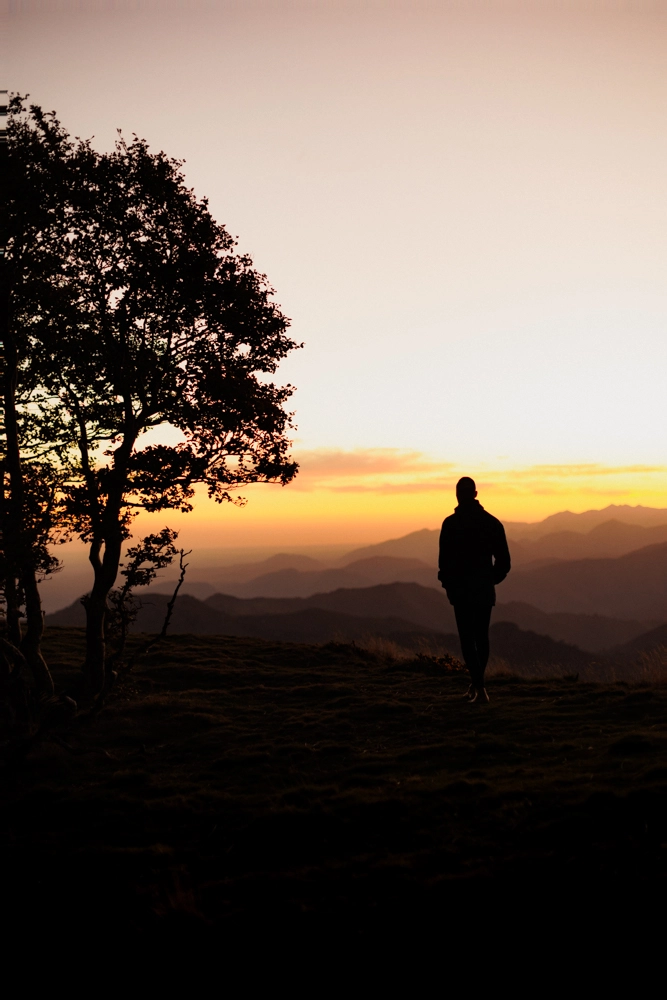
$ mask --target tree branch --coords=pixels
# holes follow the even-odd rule
[[[173,593],[167,605],[165,617],[160,633],[151,639],[137,650],[130,660],[124,672],[130,672],[141,657],[147,653],[150,649],[165,638],[168,630],[177,596],[184,581],[188,564],[184,562],[184,558],[190,554],[192,550],[186,551],[182,549],[179,552],[179,561],[180,571],[179,578]]]

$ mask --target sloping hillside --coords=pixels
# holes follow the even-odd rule
[[[423,640],[441,642],[446,638],[443,631],[421,626],[401,618],[389,615],[377,618],[312,607],[281,614],[257,614],[236,617],[188,595],[177,598],[170,627],[172,634],[220,634],[302,642],[323,643],[335,640],[348,642],[371,636],[390,639],[401,644],[406,648],[413,648]],[[140,609],[133,632],[157,633],[161,630],[169,596],[153,592]],[[46,618],[46,625],[64,627],[79,626],[85,625],[85,612],[79,601],[69,607]],[[448,636],[448,649],[456,640]]]
[[[443,590],[423,587],[417,584],[397,582],[359,589],[341,589],[328,593],[319,593],[306,598],[293,598],[275,599],[259,598],[244,600],[221,594],[213,595],[205,600],[209,607],[234,615],[283,614],[313,608],[317,608],[359,616],[379,618],[394,616],[402,618],[414,624],[439,631],[455,631],[454,612]]]
[[[625,643],[642,634],[657,623],[648,621],[626,620],[599,615],[578,614],[563,612],[546,612],[529,604],[521,602],[498,602],[493,614],[493,620],[513,622],[522,628],[563,641],[594,653],[608,651],[613,647]]]
[[[491,625],[490,634],[491,657],[506,661],[510,669],[532,667],[536,669],[546,666],[559,666],[573,670],[584,670],[596,662],[592,655],[564,642],[554,640],[548,636],[520,629],[515,623],[502,621]],[[460,655],[458,644],[455,653]]]
[[[513,571],[499,589],[499,596],[504,601],[521,601],[537,606],[546,611],[597,614],[628,619],[652,619],[660,621],[667,617],[667,543],[645,548],[616,559],[578,560],[533,569]]]
[[[320,561],[304,555],[289,553],[280,553],[259,561],[244,563],[238,563],[222,567],[211,567],[208,572],[218,587],[224,587],[226,582],[243,583],[263,575],[280,571],[286,569],[294,569],[304,572],[316,572],[327,567]]]
[[[272,599],[258,598],[246,601],[218,593],[206,599],[208,605],[231,615],[283,614],[314,607],[356,615],[380,618],[387,616],[399,617],[416,625],[439,631],[456,632],[454,612],[442,588],[437,590],[410,583],[395,583],[381,586],[350,590],[344,589],[300,599]],[[646,620],[624,620],[598,615],[547,612],[523,602],[501,602],[496,605],[493,614],[493,622],[510,621],[525,629],[574,645],[590,652],[601,652],[641,634],[657,623]]]
[[[223,633],[228,616],[216,610],[200,600],[190,595],[180,595],[175,604],[171,627],[172,631],[179,632],[187,631],[194,634]],[[150,592],[140,598],[142,605],[140,613],[141,622],[144,626],[143,630],[150,633],[160,632],[169,596],[159,593]],[[71,627],[84,627],[86,622],[85,611],[81,601],[75,601],[71,605],[45,617],[46,626]]]
[[[644,633],[621,645],[615,647],[610,654],[620,661],[625,662],[634,660],[643,654],[662,648],[667,649],[667,624],[663,624]]]
[[[329,569],[313,572],[304,572],[290,568],[262,575],[242,584],[230,584],[229,591],[238,597],[304,597],[323,590],[331,590],[343,587],[352,588],[369,586],[373,581],[367,576],[351,568]]]
[[[254,613],[246,615],[230,615],[226,609],[234,599],[218,595],[204,603],[186,595],[177,600],[170,629],[173,634],[217,634],[296,642],[325,643],[332,641],[367,642],[372,639],[386,639],[406,650],[447,651],[460,657],[460,646],[451,610],[448,617],[441,613],[448,606],[435,591],[430,608],[426,601],[421,609],[418,604],[419,591],[430,597],[431,591],[412,585],[412,612],[418,623],[388,612],[390,607],[405,611],[409,603],[399,600],[394,585],[388,588],[390,600],[384,600],[383,588],[373,588],[374,593],[366,595],[364,591],[340,591],[335,595],[321,595],[324,599],[332,597],[337,609],[313,606],[277,613]],[[574,669],[581,669],[596,662],[594,656],[571,645],[531,631],[523,630],[513,623],[501,621],[491,625],[492,655],[518,667],[549,664]],[[169,596],[155,593],[139,612],[133,631],[148,633],[160,632]],[[46,619],[48,626],[83,626],[84,620],[83,607],[78,603]],[[354,606],[354,596],[361,593],[367,598],[364,607]],[[374,618],[371,613],[374,609],[384,614]]]
[[[404,559],[418,559],[429,565],[437,565],[438,551],[438,544],[440,529],[422,529],[404,536],[353,550],[340,560],[343,566],[356,561],[379,557],[388,557]]]
[[[624,505],[610,505],[603,509],[587,511],[582,513],[560,512],[535,523],[517,522],[504,522],[508,537],[516,542],[526,543],[527,554],[535,546],[526,558],[537,559],[548,558],[569,558],[567,546],[571,546],[571,556],[576,558],[619,555],[637,548],[665,540],[660,533],[667,531],[667,508],[663,509]],[[423,529],[395,539],[353,550],[340,560],[341,565],[376,556],[388,556],[402,558],[416,558],[430,565],[437,563],[437,553],[440,527],[433,529]],[[612,547],[601,552],[596,549],[581,551],[572,535],[586,536],[599,531],[589,543],[578,543],[603,546],[605,535]],[[541,552],[536,543],[543,538],[545,551]],[[453,511],[453,506],[449,509],[443,509],[443,519]],[[621,549],[622,538],[627,538],[629,547]],[[654,537],[649,537],[642,530],[655,533]]]
[[[324,641],[344,635],[349,640],[373,634],[393,638],[397,632],[450,634],[456,631],[454,612],[442,589],[425,588],[413,583],[394,583],[365,588],[343,589],[304,598],[242,598],[218,593],[201,601],[189,595],[178,597],[172,622],[172,631],[199,634],[240,634],[273,637],[287,636],[295,641]],[[509,621],[528,631],[576,646],[591,653],[598,653],[639,636],[655,624],[650,621],[628,621],[601,616],[545,612],[524,602],[499,603],[493,613],[493,623]],[[157,589],[142,596],[143,606],[137,627],[149,632],[160,630],[168,597]],[[47,618],[47,624],[83,626],[86,617],[79,601]],[[293,616],[290,624],[273,621],[282,616]],[[314,616],[316,610],[327,614]]]
[[[424,626],[417,627],[412,623],[397,617],[375,618],[341,613],[318,608],[309,608],[304,610],[282,615],[265,615],[234,619],[225,629],[227,634],[297,642],[324,643],[332,641],[350,641],[361,640],[370,636],[389,639],[409,649],[419,647],[421,640],[441,643],[449,639],[445,644],[447,648],[452,648],[453,639]]]
[[[551,560],[568,560],[590,558],[614,558],[650,545],[667,542],[667,524],[650,527],[628,524],[618,521],[608,521],[595,527],[589,532],[566,531],[551,533],[534,540],[511,540],[511,553],[514,567],[533,562]]]
[[[650,527],[667,524],[667,508],[651,508],[640,505],[633,506],[612,504],[602,509],[576,513],[564,511],[548,516],[541,521],[532,523],[520,522],[508,522],[504,525],[509,536],[518,539],[536,539],[555,532],[570,531],[586,533],[600,525],[613,520],[626,524]]]
[[[206,599],[208,605],[227,614],[239,616],[269,614],[285,614],[314,607],[356,615],[378,618],[393,616],[436,631],[456,632],[454,612],[442,589],[425,588],[413,583],[394,583],[380,586],[351,590],[343,589],[302,599],[295,598],[275,599],[258,598],[245,600],[218,593]],[[566,613],[549,613],[522,602],[507,603],[499,602],[493,612],[493,622],[510,621],[524,629],[575,645],[588,652],[601,652],[638,636],[656,623],[648,621],[630,621],[595,615],[582,615]]]
[[[357,560],[341,568],[332,568],[314,572],[285,569],[257,577],[245,583],[231,587],[231,593],[240,597],[304,597],[341,588],[356,588],[397,581],[411,581],[427,586],[439,587],[436,563],[429,566],[414,558],[397,558],[385,556]]]
[[[236,563],[226,566],[208,566],[204,569],[200,566],[196,568],[197,553],[193,555],[194,566],[189,572],[182,591],[203,598],[215,592],[234,593],[243,589],[244,585],[258,578],[271,577],[286,570],[307,573],[316,573],[327,568],[326,564],[314,558],[294,553],[280,553],[263,560],[244,563]],[[159,586],[162,591],[174,590],[177,580],[168,576],[160,579]]]

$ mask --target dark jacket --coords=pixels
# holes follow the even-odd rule
[[[511,568],[510,556],[503,524],[486,511],[476,499],[458,505],[452,515],[445,519],[440,533],[438,578],[446,590],[450,603],[495,604],[495,585],[504,580]]]

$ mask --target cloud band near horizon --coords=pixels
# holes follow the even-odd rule
[[[620,504],[667,508],[667,465],[609,465],[593,463],[534,465],[513,468],[506,459],[496,465],[460,465],[440,460],[419,451],[384,448],[343,450],[334,448],[294,451],[302,469],[294,482],[286,487],[258,484],[243,491],[248,501],[243,508],[215,504],[200,490],[192,514],[140,515],[135,526],[135,536],[163,527],[165,523],[181,532],[181,544],[202,548],[279,545],[282,549],[309,545],[366,544],[425,528],[436,528],[456,505],[454,489],[460,475],[472,475],[476,480],[482,505],[504,521],[538,521],[561,510],[582,511]]]

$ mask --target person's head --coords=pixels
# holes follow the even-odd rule
[[[476,484],[472,478],[466,476],[461,478],[456,485],[456,495],[459,503],[463,503],[473,501],[477,496]]]

